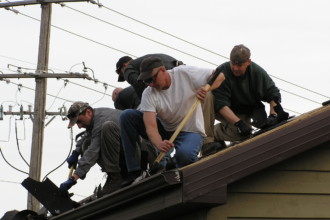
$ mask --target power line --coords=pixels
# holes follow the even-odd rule
[[[105,23],[109,25],[111,25],[122,30],[123,30],[132,34],[148,40],[158,44],[176,51],[192,57],[202,61],[216,66],[218,64],[213,63],[202,58],[198,57],[194,55],[183,51],[176,48],[152,39],[144,36],[135,32],[129,30],[121,27],[117,25],[111,23],[103,20],[91,15],[81,11],[68,6],[64,6],[70,9],[75,11],[92,18]]]
[[[83,36],[70,31],[60,27],[54,25],[50,25],[53,27],[63,31],[71,34],[84,39],[100,45],[117,51],[134,57],[138,57],[134,55],[118,49],[105,44]],[[31,19],[35,20],[40,22],[40,20],[33,17],[20,12],[16,10],[14,12],[18,14],[20,14]],[[12,10],[13,12],[13,9],[9,9],[7,10]]]
[[[13,85],[21,86],[23,88],[33,91],[35,91],[35,89],[25,86],[24,85],[9,81],[10,84],[15,84]],[[74,101],[58,97],[57,97],[54,95],[47,93],[48,96],[53,97],[60,99],[64,101],[73,103]]]
[[[30,167],[29,163],[26,161],[22,154],[20,150],[20,147],[18,138],[17,123],[15,119],[15,129],[16,139],[17,147],[19,154],[22,159],[27,165],[29,167]]]
[[[0,54],[0,57],[3,57],[9,59],[18,61],[30,64],[37,65],[34,63],[26,61],[11,57],[3,55]]]
[[[51,25],[54,27],[66,32],[93,42],[107,47],[111,49],[119,51],[120,52],[124,52],[122,51],[112,47],[88,38],[83,36],[64,29],[57,26]],[[277,79],[285,82],[303,89],[307,91],[311,92],[324,97],[329,98],[329,97],[319,93],[315,92],[311,90],[295,84],[282,79],[278,77],[274,76],[270,74],[270,76],[271,76]],[[67,6],[65,6],[73,10],[100,21],[113,25],[113,24],[112,24],[101,19],[95,17],[86,13],[80,11]],[[17,13],[21,14],[29,18],[36,20],[37,21],[41,21],[28,15],[26,15],[17,11],[17,12],[14,13]],[[289,92],[290,93],[295,95],[301,98],[303,98],[313,102],[316,102],[296,94]],[[125,53],[131,56],[135,57],[137,57],[129,53]],[[113,26],[120,28],[119,26],[115,25]],[[185,54],[189,55],[189,54],[184,52]],[[205,61],[209,63],[211,62],[207,61]],[[145,36],[140,35],[143,37]],[[196,56],[191,55],[194,57]],[[102,7],[104,7],[103,4]],[[120,14],[124,15],[121,13],[120,13]],[[132,33],[136,34],[133,32],[132,32]],[[224,57],[221,55],[220,55],[220,56]],[[132,19],[135,20],[137,19]]]
[[[136,22],[144,25],[160,32],[167,35],[179,40],[196,47],[203,50],[211,53],[226,59],[229,60],[229,58],[225,56],[205,48],[185,40],[167,32],[155,27],[140,21],[136,19],[119,12],[94,1],[89,1],[92,3],[97,5],[101,8],[104,8],[110,11],[112,11],[120,15],[130,19]],[[174,50],[195,58],[210,64],[217,66],[217,64],[215,64],[204,59],[197,57],[193,55],[177,49],[173,47],[167,45],[160,42],[144,36],[116,25],[94,16],[73,8],[65,5],[66,4],[61,4],[61,6],[64,6],[72,10],[80,13],[86,16],[90,17],[94,19],[113,26],[120,29],[130,33],[151,41],[159,44]],[[318,95],[322,96],[326,98],[330,98],[330,97],[317,92],[311,90],[293,83],[275,76],[271,74],[268,74],[271,76],[277,79],[305,90]]]
[[[65,87],[67,83],[69,83],[85,88],[95,92],[100,93],[103,95],[104,95],[104,93],[104,92],[99,91],[86,86],[84,86],[80,84],[74,82],[67,79],[60,79],[63,80],[65,83]],[[87,79],[93,81],[97,84],[99,83],[103,84],[103,88],[104,87],[106,91],[108,86],[109,86],[113,88],[117,88],[116,86],[100,81],[94,78],[95,79]],[[20,60],[20,61],[28,63],[35,65],[36,64],[32,63],[26,61]],[[20,72],[23,69],[28,69],[26,68],[18,67],[18,66],[16,67],[20,69]],[[9,57],[6,57],[10,59],[19,60],[14,58]],[[110,96],[112,96],[109,94],[105,94],[105,95]],[[5,57],[7,56],[0,55],[1,56]],[[5,81],[9,83],[11,81]],[[21,84],[18,84],[18,86],[21,86]],[[55,97],[55,98],[58,96],[52,96]],[[89,67],[88,69],[90,69]],[[1,82],[1,78],[0,80]],[[51,96],[53,95],[49,95]],[[71,74],[71,71],[70,72]]]
[[[301,98],[307,100],[311,102],[313,102],[317,104],[321,104],[320,105],[323,103],[315,101],[311,99],[309,99],[303,96],[293,93],[283,89],[280,90],[290,94]]]
[[[71,127],[70,132],[70,138],[71,136],[70,141],[71,139],[70,149],[67,156],[64,161],[52,170],[47,173],[43,179],[43,182],[47,177],[48,176],[53,172],[58,169],[64,164],[65,164],[66,160],[70,155],[73,147],[73,131]]]
[[[84,86],[80,84],[76,83],[72,81],[67,81],[70,83],[81,87],[98,93],[105,94],[102,92],[89,87]],[[113,95],[107,94],[106,95],[111,97]],[[110,85],[111,87],[116,88],[115,86]],[[102,85],[107,86],[105,84]]]
[[[102,94],[104,96],[110,96],[111,98],[111,95],[106,93],[108,86],[115,88],[117,87],[112,85],[104,82],[99,81],[96,79],[92,80],[97,84],[98,83],[102,83],[105,90],[104,92],[99,91],[95,89],[82,85],[78,83],[73,82],[66,79],[60,79],[64,81],[64,87],[69,83],[76,85],[89,90]],[[20,87],[21,88],[26,88],[31,90],[34,91],[34,89],[24,86],[21,84],[17,84],[8,80],[6,80],[7,83],[11,83],[16,85]],[[59,93],[61,90],[57,93],[57,95],[52,95],[48,93],[47,94],[47,95],[55,98],[55,100],[59,97]],[[73,101],[62,98],[58,98],[68,102],[73,102]],[[23,68],[19,67],[21,68],[19,69],[25,69]],[[0,80],[1,82],[1,78]],[[91,80],[90,78],[89,80]]]
[[[0,152],[4,160],[9,166],[18,171],[28,175],[28,173],[17,168],[8,162],[3,153],[1,147],[0,148]]]
[[[193,43],[189,41],[183,39],[179,37],[167,32],[143,22],[129,16],[115,10],[103,5],[104,4],[96,3],[95,1],[91,0],[90,2],[99,6],[99,8],[103,8],[102,7],[108,10],[116,13],[120,15],[136,22],[146,26],[160,32],[164,34],[172,37],[186,43],[191,45],[208,52],[213,54],[217,55],[226,59],[230,59],[229,58],[225,56],[210,50]]]
[[[83,88],[86,89],[102,94],[103,96],[103,97],[95,102],[94,103],[98,102],[99,101],[104,98],[104,96],[108,96],[111,97],[112,95],[106,93],[106,88],[104,92],[101,92],[92,88],[87,87],[83,85],[70,81],[67,82],[71,82],[70,83]],[[47,92],[47,96],[54,97],[55,99],[59,99],[66,102],[74,103],[74,101],[59,97],[58,94],[56,96],[48,93]],[[35,89],[25,86],[21,84],[15,83],[10,81],[6,83],[10,83],[21,87],[22,88],[29,89],[27,90],[35,91]]]
[[[295,113],[299,115],[303,114],[301,113],[287,108],[284,108],[285,110],[291,112]]]
[[[0,182],[7,183],[17,184],[21,185],[21,183],[20,182],[10,181],[4,180],[0,180]]]
[[[83,88],[86,89],[102,94],[104,96],[109,96],[111,97],[112,95],[106,93],[107,85],[109,84],[103,83],[105,90],[104,92],[99,91],[94,89],[80,84],[72,81],[70,81],[66,79],[61,79],[66,83],[70,83]],[[282,89],[280,90],[290,94],[298,97],[309,101],[318,104],[322,104],[320,103],[315,101],[289,91]],[[74,103],[73,102],[75,101],[71,101],[61,98],[58,97],[58,94],[55,96],[47,93],[47,95],[52,97],[64,100],[68,102]],[[17,86],[21,86],[21,87],[30,89],[30,90],[34,91],[34,89],[24,86],[21,84],[16,84]],[[298,114],[302,114],[293,110],[285,109]],[[116,87],[112,85],[108,85],[114,88],[116,88]],[[15,83],[10,82],[10,83],[15,84]]]
[[[322,96],[326,98],[330,99],[330,97],[320,93],[314,91],[301,86],[288,81],[282,79],[277,77],[270,74],[269,75],[277,79],[287,83],[295,86],[302,89],[312,93],[316,94],[320,96]],[[317,103],[320,104],[322,103]]]

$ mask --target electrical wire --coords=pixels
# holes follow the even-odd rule
[[[66,81],[62,87],[61,87],[57,93],[55,98],[53,100],[50,106],[49,108],[48,106],[48,112],[54,104],[57,99],[59,96],[59,95],[63,88],[65,88],[66,84]]]
[[[74,35],[101,45],[117,51],[120,52],[125,53],[130,56],[136,57],[136,56],[131,54],[115,48],[96,41],[91,39],[64,29],[54,25],[50,25],[56,28]],[[271,76],[277,79],[285,82],[298,87],[314,93],[327,98],[330,98],[330,97],[324,95],[313,91],[305,88],[296,84],[290,82],[282,79],[273,75],[269,74]],[[85,14],[94,18],[101,21],[106,22],[101,19],[95,17],[87,14],[78,10],[74,9],[71,7],[65,6],[71,9],[83,13],[81,14]],[[27,15],[20,12],[17,12],[20,14],[27,17],[40,22],[40,20],[32,17],[32,16]],[[218,55],[227,59],[229,58],[223,56],[220,54],[218,54]],[[185,54],[189,55],[189,54],[184,52]],[[207,61],[205,61],[209,63],[211,62]],[[192,56],[196,58],[196,57],[192,55]],[[102,7],[104,7],[103,4]],[[132,19],[135,20],[137,19]],[[218,64],[213,64],[216,65]]]
[[[86,89],[99,93],[103,94],[103,92],[96,90],[92,88],[87,87],[80,84],[76,83],[72,81],[67,81],[70,83]],[[117,88],[115,86],[109,85],[110,86],[114,88]],[[106,94],[106,95],[111,97],[111,95],[110,94]]]
[[[52,26],[61,30],[69,33],[91,41],[98,44],[102,45],[120,52],[124,52],[122,51],[117,49],[99,42],[96,41],[88,38],[66,30],[57,26],[52,25]],[[293,85],[297,86],[306,90],[314,93],[328,98],[328,97],[319,93],[313,92],[313,91],[297,85],[277,77],[270,75],[273,77]],[[40,20],[32,17],[28,15],[18,12],[20,14],[27,17],[40,22]],[[80,12],[79,10],[73,9],[70,6],[69,8],[71,9]],[[92,17],[98,20],[104,21],[93,16]],[[125,53],[128,55],[137,57],[129,53]],[[87,13],[81,12],[82,13],[88,15]],[[66,7],[68,7],[67,5]],[[221,54],[220,56],[222,56]],[[216,65],[215,63],[214,65]],[[299,96],[298,94],[297,96]]]
[[[36,65],[34,63],[26,61],[11,57],[3,55],[0,54],[0,58],[1,57],[9,59],[14,60],[21,62],[28,63],[26,64],[31,64]]]
[[[20,94],[21,90],[22,84],[18,84],[18,88],[15,93],[15,99],[18,104],[18,98],[17,100],[18,94],[19,92]]]
[[[202,58],[196,56],[190,53],[188,53],[182,50],[180,50],[176,48],[152,39],[137,33],[121,27],[112,23],[106,21],[81,11],[68,6],[65,6],[68,8],[72,10],[80,13],[87,16],[102,22],[117,28],[125,31],[132,34],[150,41],[163,46],[171,49],[181,53],[197,59],[206,63],[217,66],[218,65]]]
[[[296,111],[286,108],[284,108],[284,110],[295,113],[296,114],[301,115],[302,113]]]
[[[99,45],[106,47],[119,52],[121,53],[125,53],[130,56],[134,57],[138,57],[134,55],[118,49],[105,44],[83,36],[70,31],[60,27],[54,25],[50,25],[55,28],[63,31],[73,35],[81,38],[92,42]],[[20,12],[18,13],[20,14],[31,19],[35,20],[40,22],[40,20],[33,17]]]
[[[64,163],[65,165],[66,159],[70,156],[73,146],[73,131],[71,127],[70,132],[70,137],[71,141],[70,148],[68,155],[62,163],[46,174],[44,178],[43,177],[43,182],[47,177],[48,176],[53,172],[60,168]]]
[[[189,41],[183,39],[179,37],[167,32],[143,22],[136,19],[120,12],[115,10],[108,7],[103,4],[98,3],[94,2],[96,1],[90,0],[91,3],[99,6],[99,8],[104,8],[115,13],[127,18],[131,20],[141,24],[157,31],[164,34],[172,37],[188,44],[208,52],[226,59],[229,60],[229,58],[228,57],[215,52],[208,49],[200,46]],[[282,81],[313,93],[324,97],[330,99],[330,97],[325,95],[311,90],[293,83],[275,76],[270,74],[269,75],[277,79]],[[95,16],[87,15],[92,17],[93,17],[93,18],[101,21],[107,23],[107,22],[100,19],[94,17]],[[123,29],[121,27],[114,25],[115,26],[121,29]],[[88,14],[78,11],[86,15]],[[70,9],[75,10],[77,9],[74,9],[70,8]]]
[[[75,101],[65,99],[63,98],[57,97],[57,99],[59,99],[63,100],[67,102],[73,103]],[[35,91],[35,89],[22,85],[22,88],[29,89],[27,90]],[[56,96],[51,94],[47,93],[48,96],[56,98]],[[8,82],[15,85],[20,85],[14,82],[10,82],[12,81]]]
[[[20,150],[20,147],[18,137],[17,125],[17,121],[15,119],[15,129],[16,139],[17,147],[19,154],[22,159],[27,165],[29,167],[30,167],[29,163],[26,161],[22,154]]]
[[[323,103],[315,101],[311,99],[309,99],[303,96],[293,93],[283,89],[280,90],[290,94],[301,98],[307,100],[311,102],[313,102],[317,104],[321,104],[320,105]]]
[[[8,135],[8,139],[6,140],[0,140],[0,142],[9,142],[10,138],[11,130],[11,118],[10,116],[9,123],[9,127],[8,131],[9,131]]]
[[[124,14],[120,12],[103,5],[103,4],[101,5],[92,0],[90,0],[90,2],[99,6],[99,8],[104,8],[108,10],[116,13],[131,20],[141,24],[157,31],[164,34],[172,37],[186,43],[203,50],[213,54],[229,60],[229,58],[228,57],[215,52],[208,49],[200,46],[189,41],[183,39],[179,37],[167,32],[155,27],[148,24],[144,22],[138,20],[134,18]]]
[[[284,82],[290,84],[299,88],[315,94],[326,98],[330,99],[330,97],[320,93],[314,91],[301,86],[293,83],[286,80],[284,80],[280,78],[273,75],[269,74],[271,77],[275,78]]]
[[[80,13],[81,13],[108,24],[119,28],[123,30],[153,42],[177,51],[195,58],[213,65],[218,65],[198,57],[175,48],[149,38],[139,34],[120,27],[100,19],[93,16],[67,6],[65,6]],[[103,6],[105,8],[127,17],[131,19],[163,33],[176,38],[177,39],[194,46],[227,59],[229,58],[204,48],[185,40],[175,36],[171,34],[149,25],[139,21],[107,7]],[[126,53],[128,55],[135,57],[134,55],[127,53],[112,47],[77,34],[74,33],[56,26],[52,25],[52,26],[61,30],[77,36],[93,42],[98,44],[120,52]],[[290,84],[306,90],[312,93],[328,98],[330,97],[313,91],[303,87],[271,75],[273,77]],[[281,89],[283,91],[299,97],[318,104],[322,104],[315,101],[293,93],[285,90]],[[7,163],[9,165],[15,169],[26,174],[29,174],[14,167],[6,161],[0,146],[0,151],[4,159]],[[62,87],[56,96],[46,94],[55,98],[52,104],[49,108],[51,108],[53,105],[63,87]],[[73,84],[78,85],[87,89],[100,93],[101,92],[96,90],[71,82]],[[19,152],[19,145],[17,135],[17,125],[15,120],[16,139]],[[45,179],[48,175],[61,166],[66,162],[64,161],[61,165],[49,172],[44,178]],[[106,93],[106,88],[101,99],[97,101],[97,102],[104,98],[105,95],[112,96],[107,94]],[[73,143],[73,137],[71,140],[71,146],[69,154],[70,155],[72,149]],[[25,162],[29,167],[29,165],[20,153],[21,157]],[[71,102],[71,101],[60,98],[58,98],[66,101]],[[30,88],[21,86],[28,89],[35,90]],[[71,130],[71,138],[72,136],[72,128]],[[25,14],[19,13],[25,16]],[[295,111],[289,110],[293,112]],[[92,2],[94,1],[89,1]],[[20,85],[22,84],[17,84]],[[95,77],[94,78],[95,81]]]
[[[0,182],[5,183],[10,183],[17,184],[21,185],[21,182],[10,181],[4,180],[0,180]]]
[[[112,95],[97,90],[80,84],[68,80],[62,79],[63,80],[67,83],[71,83],[72,84],[89,90],[92,91],[102,94],[103,96],[107,96],[111,97]],[[58,96],[59,92],[57,95],[54,95],[47,93],[47,96],[54,97],[55,99],[59,99],[67,102],[74,103],[74,101],[62,98]],[[32,91],[35,91],[35,89],[25,86],[24,85],[9,81],[9,82],[6,83],[10,83],[21,87],[22,88],[28,89]],[[108,83],[103,83],[103,86],[109,86],[115,88],[116,88],[115,86],[107,84]]]
[[[94,105],[100,101],[105,97],[107,89],[106,85],[105,88],[105,89],[102,97],[98,100],[91,104],[92,105]]]
[[[28,173],[17,168],[8,162],[5,157],[2,151],[1,147],[0,146],[0,152],[4,160],[9,166],[18,171],[28,175]]]
[[[23,131],[24,137],[23,139],[19,138],[17,139],[20,140],[24,140],[22,141],[26,140],[26,131],[25,122],[25,118],[21,118],[23,119],[20,119],[20,121],[23,121],[23,129],[24,127]]]
[[[99,93],[103,94],[103,96],[111,96],[110,94],[105,93],[106,91],[103,93],[99,91],[85,86],[68,80],[68,82],[69,82],[80,87],[93,91]],[[299,95],[288,91],[286,90],[281,89],[281,91],[283,91],[298,97],[315,103],[320,104],[322,103],[320,103],[315,101]],[[72,103],[75,101],[71,101],[58,97],[58,99],[64,100],[68,102]],[[293,110],[285,109],[298,114],[302,114]],[[34,91],[34,89],[26,87],[23,84],[22,86],[23,88],[27,88]],[[57,97],[53,95],[47,93],[47,95],[51,96],[52,97]],[[110,85],[111,87],[116,88],[115,86]],[[104,97],[101,98],[101,99],[97,101],[97,102],[104,98]],[[12,83],[11,81],[10,83]],[[13,84],[15,84],[14,82]]]
[[[161,45],[177,51],[187,55],[216,66],[218,65],[200,58],[193,55],[177,49],[144,36],[128,30],[126,29],[111,23],[104,20],[91,15],[63,4],[60,4],[72,10],[102,22],[108,24],[125,31],[151,41],[157,43]],[[137,22],[149,27],[158,31],[165,34],[180,40],[184,42],[204,50],[208,52],[212,53],[221,57],[229,60],[229,58],[227,57],[207,49],[182,39],[167,32],[161,30],[145,23],[131,17],[125,15],[117,11],[111,9],[103,5],[101,6],[116,13],[117,13],[130,19]],[[303,87],[288,81],[282,79],[273,75],[269,74],[271,76],[277,79],[295,86],[321,96],[328,98],[330,98],[330,97],[324,95],[320,93],[318,93]]]
[[[82,85],[66,79],[60,79],[62,80],[66,83],[64,84],[70,83],[83,88],[93,91],[98,93],[103,94],[104,92],[99,91],[95,89]],[[30,90],[35,91],[35,89],[28,87],[25,86],[19,83],[15,83],[8,80],[6,83],[10,83],[16,85],[20,88],[25,88]],[[48,96],[53,97],[56,99],[60,99],[65,101],[73,103],[75,101],[65,99],[63,98],[59,98],[58,96],[59,92],[57,95],[54,95],[47,93]],[[105,86],[109,86],[114,88],[118,88],[116,86],[103,82],[96,80],[91,80],[94,81],[96,83],[102,83],[104,87]],[[112,97],[111,96],[110,94],[106,94],[104,95]]]

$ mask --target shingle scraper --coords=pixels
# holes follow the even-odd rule
[[[70,198],[69,194],[63,195],[63,193],[60,193],[59,189],[52,181],[47,178],[42,182],[37,181],[29,177],[28,177],[21,183],[44,207],[53,215],[58,215],[74,208],[76,208],[81,205],[80,204],[70,199]]]

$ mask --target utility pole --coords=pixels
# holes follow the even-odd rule
[[[29,177],[35,180],[40,180],[41,172],[42,155],[44,135],[46,94],[47,88],[47,78],[36,78],[35,94],[34,109],[34,116],[32,136]],[[51,3],[41,4],[42,11],[40,29],[39,45],[38,60],[37,71],[41,74],[47,74],[48,69],[49,51],[50,30],[51,20],[51,15],[52,7]],[[29,193],[28,196],[28,209],[35,211],[40,209],[40,202]]]
[[[42,155],[44,135],[45,117],[45,108],[47,89],[47,77],[36,77],[35,95],[34,108],[34,115],[31,150],[30,164],[29,177],[35,180],[39,181],[41,174]],[[41,75],[47,74],[48,69],[49,51],[50,31],[51,25],[51,21],[52,3],[71,2],[88,1],[86,0],[30,0],[26,1],[20,1],[16,2],[0,3],[0,7],[6,8],[8,7],[28,5],[37,4],[41,4],[42,11],[41,18],[39,44],[38,58],[37,73]],[[40,202],[29,193],[28,198],[27,207],[31,210],[37,212],[40,208]]]

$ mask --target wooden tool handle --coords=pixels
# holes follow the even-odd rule
[[[75,167],[71,166],[70,169],[68,176],[68,179],[72,176],[74,168]]]
[[[175,139],[179,133],[185,125],[191,116],[192,114],[200,103],[200,101],[197,97],[193,105],[190,109],[186,116],[184,118],[179,125],[176,130],[172,135],[169,141],[169,142],[173,143]],[[165,152],[161,152],[156,159],[155,162],[159,163],[162,158],[163,158],[166,153]],[[211,86],[208,84],[204,86],[204,88],[207,92],[209,90]]]

